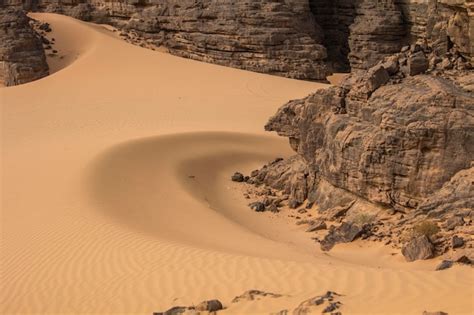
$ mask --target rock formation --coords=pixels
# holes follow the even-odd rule
[[[474,52],[474,6],[467,1],[451,0],[262,0],[255,1],[241,0],[212,1],[208,0],[164,0],[159,2],[136,0],[74,0],[65,2],[57,0],[3,0],[4,4],[34,10],[62,13],[84,20],[111,24],[142,37],[147,46],[166,46],[172,54],[194,59],[244,69],[300,79],[324,80],[331,71],[349,71],[353,69],[368,69],[384,57],[399,51],[402,46],[422,41],[431,46],[441,54],[455,46],[464,58],[471,59]]]
[[[369,211],[391,213],[403,213],[406,217],[401,220],[406,228],[396,222],[393,231],[403,232],[425,217],[448,223],[442,226],[447,232],[465,224],[464,218],[472,221],[474,205],[473,165],[474,149],[474,91],[472,87],[474,73],[469,62],[454,46],[444,54],[429,46],[412,45],[402,48],[400,53],[386,57],[365,73],[359,72],[352,74],[338,86],[318,91],[303,99],[288,102],[270,119],[265,128],[287,138],[297,155],[287,160],[278,160],[253,173],[247,182],[278,190],[287,195],[289,208],[296,208],[306,203],[308,208],[316,204],[322,218],[341,222],[349,211]],[[423,238],[431,253],[423,252],[418,256],[419,242],[414,242],[405,251],[409,260],[430,258],[462,243],[457,238],[454,246],[452,231],[439,237]],[[321,243],[323,251],[329,249],[336,243],[351,241],[367,231],[366,225],[344,223],[337,228],[332,228]],[[396,236],[399,245],[403,240]]]
[[[49,70],[43,48],[41,39],[32,28],[29,23],[29,19],[23,11],[10,8],[0,8],[0,83],[6,86],[18,85],[39,79],[49,74]]]

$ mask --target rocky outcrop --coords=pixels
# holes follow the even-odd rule
[[[397,4],[401,8],[408,31],[409,41],[413,43],[420,40],[425,42],[436,49],[440,55],[444,53],[455,45],[464,57],[473,60],[474,52],[474,8],[472,1],[446,0],[429,1],[397,0]]]
[[[281,108],[265,127],[269,131],[276,131],[280,135],[290,138],[290,144],[306,164],[305,179],[295,181],[305,192],[298,194],[302,196],[317,195],[319,181],[324,180],[333,186],[382,206],[405,212],[418,207],[427,198],[439,191],[457,172],[470,167],[474,150],[474,95],[446,78],[428,75],[410,76],[410,67],[406,66],[410,58],[418,58],[419,50],[415,47],[411,53],[399,55],[373,68],[364,76],[353,75],[341,86],[322,90],[304,99],[289,102]],[[298,169],[304,168],[299,159]],[[286,174],[287,178],[297,175]],[[282,187],[280,180],[276,185]],[[399,76],[408,76],[404,80]]]
[[[403,46],[419,42],[428,44],[441,54],[455,47],[464,58],[471,59],[474,52],[474,7],[468,1],[450,0],[261,0],[256,1],[238,0],[213,1],[209,0],[166,0],[158,2],[137,0],[74,0],[65,2],[57,0],[4,0],[4,4],[35,10],[62,13],[84,20],[111,24],[142,38],[142,45],[147,47],[166,46],[171,53],[188,58],[244,69],[301,79],[316,80],[325,80],[326,75],[332,71],[348,71],[356,69],[368,69],[386,56],[395,53]]]
[[[338,243],[352,241],[359,237],[383,241],[404,248],[409,260],[429,258],[466,245],[455,233],[467,235],[473,232],[464,226],[472,222],[474,203],[473,166],[474,146],[474,94],[470,83],[474,73],[468,60],[454,48],[442,55],[430,46],[414,45],[403,47],[399,53],[385,58],[365,73],[359,72],[352,74],[338,86],[318,91],[304,99],[291,101],[281,107],[264,128],[287,138],[297,155],[285,160],[277,160],[252,173],[247,182],[281,191],[287,198],[289,208],[317,206],[319,219],[335,223],[323,239],[317,238],[323,250],[328,250]],[[430,235],[429,255],[424,249],[419,256],[416,251],[420,248],[419,235]],[[367,213],[385,213],[394,217],[393,222],[387,217],[375,224],[367,224],[372,220]],[[348,215],[359,214],[360,222],[348,219]],[[416,225],[426,219],[435,219],[423,225]]]
[[[406,36],[406,29],[401,10],[396,5],[394,0],[364,0],[359,2],[355,9],[356,15],[354,22],[350,27],[349,42],[350,53],[348,55],[352,69],[366,69],[372,67],[384,57],[398,52],[404,43],[404,39]]]
[[[7,86],[11,86],[30,82],[41,78],[48,75],[49,71],[41,39],[30,26],[29,19],[23,11],[10,8],[0,8],[0,84]]]
[[[294,78],[312,80],[325,80],[328,73],[325,62],[327,54],[322,42],[322,34],[310,10],[307,0],[297,0],[277,1],[273,0],[241,1],[226,0],[222,1],[200,0],[168,0],[157,2],[131,1],[90,1],[83,3],[72,2],[68,4],[53,1],[39,0],[37,6],[39,10],[53,11],[70,15],[80,19],[106,22],[127,30],[132,30],[156,46],[166,46],[171,53],[179,56],[227,66]]]

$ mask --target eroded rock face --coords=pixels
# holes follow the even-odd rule
[[[323,35],[312,14],[307,0],[289,0],[285,1],[267,0],[239,1],[229,0],[220,1],[204,0],[167,0],[155,2],[135,1],[87,1],[83,3],[72,2],[67,4],[49,0],[39,0],[37,6],[39,10],[53,11],[70,15],[77,18],[99,22],[106,22],[125,29],[133,30],[157,46],[165,45],[172,54],[184,57],[222,65],[294,78],[313,80],[325,80],[328,73],[325,62],[327,54],[322,42]]]
[[[47,63],[41,40],[40,38],[31,27],[29,23],[29,19],[23,11],[0,6],[0,83],[6,86],[10,86],[27,83],[41,78],[49,74],[49,69]]]
[[[356,7],[356,16],[354,22],[350,27],[349,44],[350,49],[349,58],[352,69],[367,69],[373,66],[384,57],[399,52],[407,33],[401,10],[396,5],[394,0],[361,0]]]
[[[322,90],[304,99],[286,103],[264,128],[289,138],[295,151],[303,158],[316,182],[322,178],[335,187],[348,191],[373,203],[403,211],[417,208],[428,197],[433,195],[459,171],[469,168],[474,154],[474,94],[444,78],[424,75],[405,78],[400,84],[389,84],[378,88],[378,80],[370,74],[376,75],[377,71],[369,71],[369,78],[353,76],[345,82],[345,86]],[[461,189],[471,189],[467,183]],[[451,196],[456,199],[462,194]]]

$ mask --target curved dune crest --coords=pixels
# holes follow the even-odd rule
[[[347,314],[419,314],[426,309],[438,309],[454,314],[469,313],[471,306],[473,276],[467,268],[457,267],[441,272],[433,272],[434,262],[397,265],[396,259],[358,248],[359,244],[338,247],[328,257],[312,250],[311,245],[289,226],[282,227],[278,221],[253,213],[247,206],[238,186],[228,179],[234,171],[248,172],[259,165],[280,155],[291,154],[286,140],[263,135],[263,124],[279,105],[327,85],[279,78],[187,60],[130,45],[115,38],[99,27],[54,14],[34,14],[80,46],[83,40],[86,49],[79,59],[55,74],[27,85],[0,90],[2,117],[2,216],[0,300],[0,313],[14,314],[35,313],[122,313],[147,314],[176,305],[191,305],[206,299],[217,298],[225,302],[228,313],[249,314],[274,312],[293,308],[301,301],[331,290],[345,295],[342,313]],[[231,299],[249,288],[284,294],[284,298],[230,305]]]

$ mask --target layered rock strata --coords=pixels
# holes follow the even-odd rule
[[[29,23],[30,21],[23,11],[10,8],[4,8],[0,7],[0,84],[7,86],[11,86],[30,82],[39,79],[48,75],[49,71],[42,43],[41,38],[33,29]]]
[[[126,1],[105,2],[97,1],[65,4],[52,1],[38,1],[37,9],[67,14],[80,19],[109,23],[126,30],[131,30],[138,33],[147,41],[157,46],[166,46],[171,53],[179,56],[232,67],[300,79],[315,80],[325,80],[328,73],[325,62],[327,55],[326,50],[322,44],[322,34],[309,8],[308,2],[303,0],[280,1],[270,0],[248,1],[237,1],[227,0],[218,2],[209,0],[196,1],[192,0],[167,0],[158,2]]]

